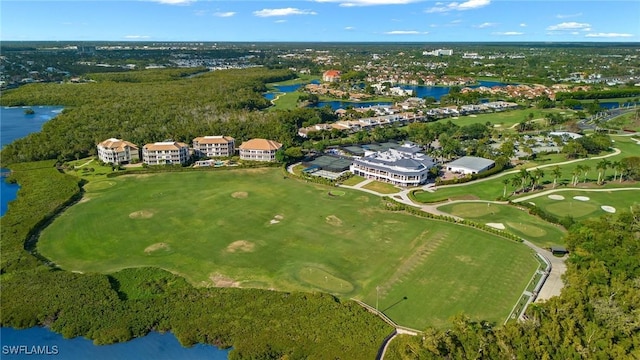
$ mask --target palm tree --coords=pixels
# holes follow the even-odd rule
[[[556,165],[552,171],[554,178],[553,189],[555,189],[557,181],[558,178],[561,177],[562,174],[561,173],[560,167]]]
[[[542,169],[538,168],[533,171],[532,181],[534,190],[536,187],[536,185],[540,185],[540,182],[544,176],[544,172]]]
[[[505,177],[502,177],[504,178],[500,181],[503,183],[504,187],[503,188],[503,198],[506,198],[506,195],[507,187],[511,180],[509,178]]]
[[[522,192],[524,192],[526,183],[530,178],[530,176],[529,172],[525,169],[521,169],[519,175],[520,178],[522,183]]]
[[[581,163],[574,168],[572,175],[573,175],[572,180],[573,185],[576,186],[577,186],[578,180],[579,175],[583,173],[584,169],[584,167]]]
[[[596,169],[599,170],[597,184],[601,184],[602,181],[604,181],[604,175],[607,168],[609,167],[610,163],[607,159],[603,159],[596,165]]]
[[[516,188],[517,190],[517,186],[521,185],[522,181],[521,176],[519,173],[510,179],[511,184],[514,188],[514,192]]]
[[[621,169],[621,162],[619,161],[613,161],[610,165],[614,170],[614,174],[613,181],[615,181],[617,177],[618,171],[622,170]]]
[[[582,171],[584,171],[584,178],[583,183],[586,183],[587,177],[588,172],[591,170],[590,166],[586,165],[585,165],[582,166]]]

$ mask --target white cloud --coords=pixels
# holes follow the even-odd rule
[[[193,2],[195,2],[195,0],[152,0],[150,1],[157,2],[162,4],[175,5],[187,5]]]
[[[125,35],[124,38],[127,39],[145,39],[150,38],[150,36],[144,35]]]
[[[577,17],[582,16],[582,13],[580,11],[579,13],[571,14],[560,14],[556,15],[556,18],[562,19],[567,18]]]
[[[279,20],[274,21],[274,23],[286,23],[287,21],[288,20],[281,19]]]
[[[391,35],[411,35],[428,34],[428,32],[421,32],[413,30],[396,30],[392,31],[389,31],[384,33],[384,34]]]
[[[522,23],[518,26],[523,27],[527,27],[527,24],[526,23]]]
[[[621,37],[630,37],[634,36],[633,34],[625,33],[590,33],[585,35],[585,37],[600,37],[604,38]]]
[[[492,27],[497,25],[496,23],[486,22],[483,23],[479,25],[474,26],[474,27],[479,28],[483,28]]]
[[[403,5],[413,3],[422,2],[426,0],[315,0],[316,2],[327,3],[339,3],[339,6],[344,7],[370,6],[389,5]]]
[[[587,23],[569,22],[564,22],[559,24],[550,26],[546,28],[546,30],[551,31],[571,31],[575,30],[590,31],[591,29],[591,25]]]
[[[264,9],[257,11],[252,12],[255,16],[262,17],[284,16],[297,15],[317,15],[317,13],[313,11],[309,10],[303,10],[295,8],[282,8],[278,9]]]
[[[355,28],[351,26],[348,26],[343,29],[349,31],[355,30]]]
[[[493,32],[492,35],[509,36],[517,36],[522,35],[525,33],[513,31],[509,31],[507,32]]]
[[[491,1],[489,0],[469,0],[461,3],[453,2],[445,5],[445,4],[438,2],[434,5],[437,5],[425,11],[428,13],[440,13],[452,11],[454,10],[459,11],[475,9],[483,7],[489,5]]]
[[[231,17],[235,15],[236,13],[237,12],[233,12],[229,11],[231,12],[217,12],[213,13],[214,16],[219,17]]]

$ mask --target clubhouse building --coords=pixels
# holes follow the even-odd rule
[[[363,157],[355,157],[349,171],[355,174],[366,178],[385,182],[401,186],[417,186],[426,182],[429,170],[436,165],[432,158],[420,152],[421,148],[411,143],[405,143],[404,145],[383,151],[373,152],[367,151]]]
[[[199,157],[229,157],[235,155],[235,142],[234,138],[227,136],[203,136],[201,137],[197,137],[193,139],[193,146],[194,154]]]
[[[119,139],[111,138],[97,144],[97,150],[100,161],[116,165],[125,164],[139,160],[139,149],[135,144]]]
[[[271,162],[276,160],[276,153],[283,145],[273,140],[255,138],[242,143],[239,148],[240,160],[263,161]]]
[[[469,156],[465,156],[460,158],[445,165],[446,170],[455,173],[466,174],[478,174],[485,171],[489,170],[495,166],[495,161],[488,159],[479,157]]]
[[[144,163],[150,165],[185,164],[189,158],[189,147],[187,144],[179,142],[156,142],[156,143],[144,145],[142,153]]]

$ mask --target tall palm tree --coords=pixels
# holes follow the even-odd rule
[[[597,184],[601,184],[604,179],[604,175],[607,168],[609,167],[610,163],[607,159],[603,159],[596,165],[596,169],[599,170]]]
[[[614,174],[613,181],[615,181],[617,177],[618,171],[622,170],[621,169],[621,162],[619,161],[612,161],[610,165],[611,168],[614,169]]]
[[[573,175],[572,180],[573,185],[576,186],[577,186],[579,175],[583,173],[584,169],[584,167],[581,163],[574,168],[572,175]]]
[[[514,192],[520,184],[521,186],[522,181],[521,176],[519,173],[510,179],[511,184],[514,188]]]
[[[503,198],[506,198],[506,195],[507,187],[511,180],[509,178],[505,177],[502,177],[504,178],[500,181],[503,183],[504,187],[503,188]]]
[[[586,183],[587,177],[588,172],[591,170],[591,167],[585,164],[585,165],[582,166],[582,169],[584,173],[584,178],[583,183]]]
[[[554,178],[553,189],[555,189],[557,183],[557,179],[561,177],[562,175],[560,168],[557,164],[552,171]]]
[[[539,185],[541,180],[544,176],[544,172],[542,169],[538,168],[536,168],[533,172],[532,178],[533,186],[532,186],[535,190],[537,184],[538,185]]]
[[[521,169],[519,173],[519,176],[521,180],[522,190],[522,192],[524,192],[526,183],[530,179],[530,175],[528,171],[525,169]]]

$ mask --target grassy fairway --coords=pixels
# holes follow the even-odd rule
[[[633,205],[640,203],[640,187],[639,189],[600,192],[571,190],[553,193],[554,195],[563,197],[559,200],[550,198],[545,195],[538,197],[529,200],[546,211],[557,216],[571,215],[577,220],[581,220],[593,217],[598,217],[607,214],[602,208],[602,206],[610,206],[619,211],[626,209]],[[578,199],[573,198],[578,196]]]
[[[490,204],[489,206],[483,202],[463,202],[439,206],[438,210],[445,212],[481,223],[487,223],[504,224],[505,230],[528,240],[541,247],[547,247],[554,245],[563,244],[564,230],[558,227],[529,214],[526,210],[521,210],[513,206],[508,205]]]
[[[459,126],[463,126],[476,123],[484,124],[488,122],[494,125],[498,130],[509,130],[514,125],[528,119],[529,114],[533,113],[533,119],[543,119],[546,114],[551,113],[570,113],[574,112],[570,110],[548,109],[526,109],[522,110],[513,110],[501,112],[485,114],[480,114],[476,116],[463,116],[456,119],[443,119],[438,121],[444,122],[451,121]]]
[[[333,188],[283,178],[280,168],[246,170],[174,173],[126,176],[87,183],[84,199],[60,215],[41,235],[37,248],[42,254],[67,270],[108,273],[124,268],[149,266],[162,268],[179,274],[198,286],[230,286],[270,288],[286,291],[324,291],[344,298],[361,297],[373,306],[376,286],[385,287],[378,300],[390,305],[400,293],[412,300],[390,310],[389,314],[405,325],[419,327],[435,324],[463,309],[473,317],[499,321],[505,318],[531,276],[536,263],[525,246],[466,227],[383,210],[381,198],[361,192],[341,189],[341,196],[329,196]],[[437,281],[441,289],[452,296],[435,298],[429,302],[418,301],[428,289],[420,282]],[[492,299],[466,307],[477,298]],[[438,307],[430,308],[434,301]]]
[[[400,190],[391,184],[378,181],[373,181],[363,186],[363,188],[377,192],[383,194],[393,194],[399,192]]]

